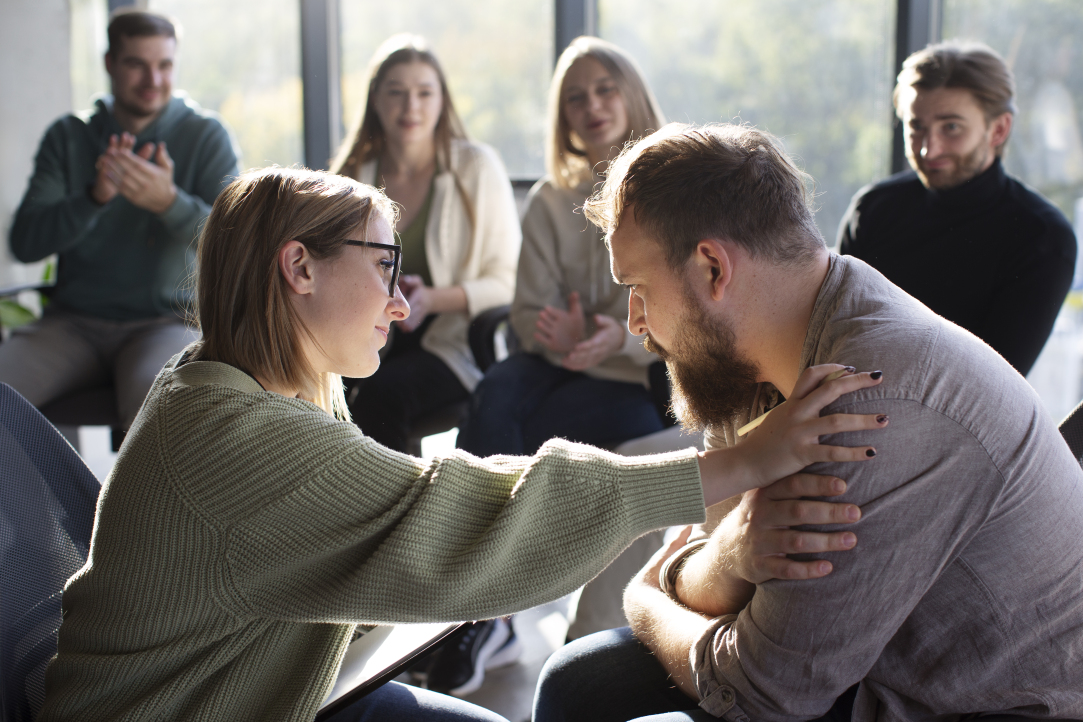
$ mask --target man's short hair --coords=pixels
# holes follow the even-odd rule
[[[127,37],[139,37],[162,36],[177,39],[178,33],[175,23],[164,15],[130,8],[119,8],[111,14],[107,32],[109,45],[107,53],[114,58],[123,45],[123,39]]]
[[[893,93],[893,101],[896,112],[901,119],[900,97],[904,89],[930,90],[940,88],[962,88],[970,91],[981,107],[988,122],[1006,112],[1016,114],[1013,74],[999,54],[985,44],[974,42],[949,41],[927,47],[910,55],[904,62]]]
[[[636,223],[662,247],[669,267],[681,269],[702,239],[726,239],[744,248],[750,255],[788,264],[801,263],[826,246],[809,209],[808,176],[796,167],[772,135],[745,125],[715,124],[700,126],[672,123],[625,149],[611,164],[604,186],[585,203],[586,216],[611,236],[626,209],[632,207]]]

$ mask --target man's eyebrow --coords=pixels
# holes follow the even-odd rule
[[[956,113],[947,113],[934,116],[934,119],[939,120],[947,120],[952,119],[965,120],[964,116]]]

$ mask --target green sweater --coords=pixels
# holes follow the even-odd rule
[[[57,282],[49,297],[57,306],[95,317],[114,320],[132,320],[181,313],[188,303],[185,287],[194,256],[197,229],[227,181],[238,172],[238,158],[228,131],[217,117],[183,96],[174,96],[160,115],[137,136],[136,150],[148,142],[164,141],[175,166],[176,200],[162,215],[136,207],[120,195],[101,207],[89,199],[88,190],[96,178],[95,160],[107,149],[109,136],[123,132],[112,113],[110,96],[96,101],[94,110],[58,119],[46,132],[36,157],[34,171],[11,228],[10,245],[13,256],[21,262],[34,262],[55,253],[59,254]]]
[[[47,697],[39,722],[115,720],[311,720],[332,685],[355,624],[479,619],[511,613],[558,597],[587,582],[636,537],[658,527],[702,521],[705,512],[694,450],[632,459],[555,439],[534,456],[479,459],[462,452],[428,462],[386,449],[310,403],[263,391],[251,377],[228,365],[195,361],[174,369],[175,359],[158,376],[101,491],[88,562],[65,586],[58,653],[46,672]]]

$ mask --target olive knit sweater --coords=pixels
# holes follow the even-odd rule
[[[176,358],[161,372],[130,432],[100,495],[89,559],[65,587],[58,653],[48,669],[42,722],[61,720],[311,720],[331,686],[355,624],[476,619],[511,613],[560,596],[587,582],[638,535],[662,526],[702,521],[704,514],[698,467],[692,450],[631,459],[563,441],[549,442],[536,456],[478,459],[462,452],[428,462],[388,450],[309,403],[266,392],[248,375],[224,363],[192,362],[175,368]]]

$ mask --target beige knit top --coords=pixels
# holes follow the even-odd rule
[[[478,459],[463,452],[429,462],[388,450],[309,403],[266,392],[248,375],[224,363],[192,362],[174,369],[175,359],[159,375],[100,494],[89,560],[65,587],[58,655],[48,667],[42,722],[58,720],[311,720],[331,686],[355,624],[477,619],[510,613],[561,596],[589,580],[638,535],[662,526],[702,521],[704,514],[698,467],[692,450],[632,459],[561,441],[549,442],[536,456]]]

